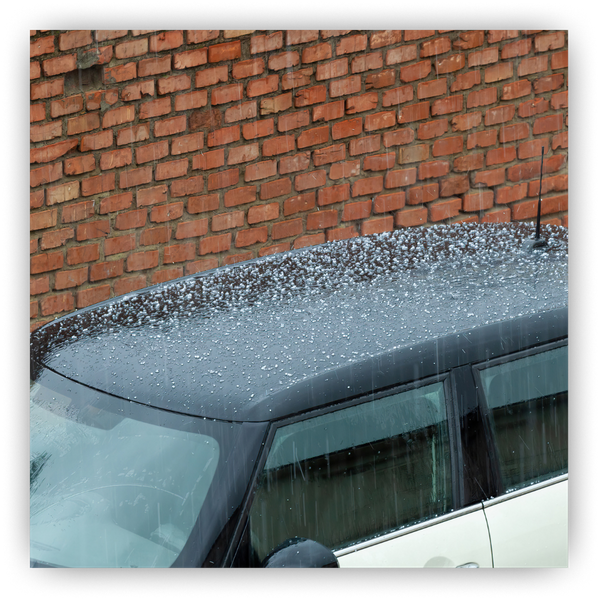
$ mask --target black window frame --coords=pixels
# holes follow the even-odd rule
[[[230,548],[225,558],[224,566],[246,567],[244,556],[249,557],[250,552],[248,536],[249,528],[249,515],[257,489],[259,479],[263,471],[277,431],[282,427],[362,404],[436,383],[443,383],[450,452],[450,464],[452,499],[450,513],[462,507],[461,500],[462,480],[460,426],[451,369],[449,371],[406,383],[398,384],[341,400],[321,407],[287,416],[281,419],[271,421],[263,443],[263,447],[252,476],[239,518],[237,527],[232,537]]]
[[[493,483],[495,490],[495,495],[481,499],[486,500],[494,497],[498,497],[508,493],[505,486],[501,475],[500,462],[497,445],[493,433],[490,412],[483,390],[483,386],[481,376],[481,371],[503,364],[556,349],[561,347],[568,346],[568,336],[549,343],[528,348],[524,350],[508,354],[486,361],[471,365],[471,369],[475,385],[478,406],[482,416],[485,433],[485,437],[488,445],[488,452],[492,463]]]

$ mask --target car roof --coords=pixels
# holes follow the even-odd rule
[[[401,230],[335,242],[266,257],[178,279],[98,304],[62,317],[31,333],[32,370],[42,365],[74,381],[121,398],[185,414],[238,421],[275,419],[396,382],[408,381],[444,371],[448,367],[565,336],[568,293],[568,231],[560,226],[541,226],[548,245],[544,250],[523,251],[523,241],[535,233],[532,224],[463,224]]]

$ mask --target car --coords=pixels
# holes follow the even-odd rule
[[[460,224],[398,230],[276,254],[189,276],[118,297],[56,319],[31,333],[30,565],[34,567],[460,567],[568,566],[568,231],[561,226],[542,225],[543,243],[531,243],[535,226],[528,223]]]

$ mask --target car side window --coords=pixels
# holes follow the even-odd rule
[[[452,508],[450,449],[443,383],[436,383],[352,406],[280,427],[276,433],[257,487],[249,518],[250,542],[255,560],[260,563],[278,545],[295,536],[312,539],[332,549],[337,549],[382,533],[447,512]]]
[[[497,450],[501,479],[505,491],[511,491],[565,473],[568,466],[568,345],[557,348],[480,370],[481,386],[487,407],[490,425]]]

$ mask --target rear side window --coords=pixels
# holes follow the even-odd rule
[[[481,386],[487,407],[491,427],[497,450],[501,478],[505,491],[511,491],[565,473],[568,466],[568,346],[564,346],[480,370]]]
[[[450,451],[443,383],[435,384],[396,394],[284,426],[277,430],[258,487],[250,513],[250,541],[255,559],[260,562],[279,544],[295,536],[312,539],[334,549],[449,511],[452,506]]]

